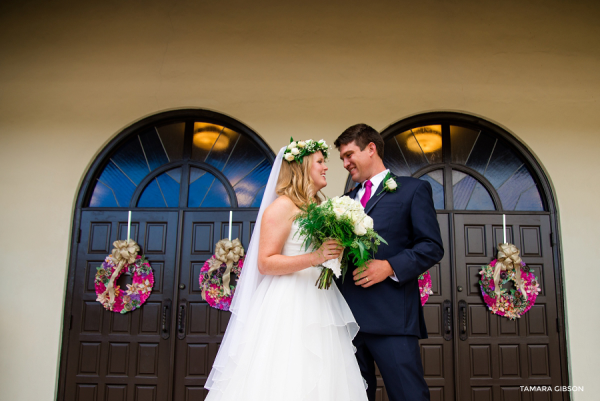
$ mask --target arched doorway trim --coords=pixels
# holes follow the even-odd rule
[[[98,154],[86,172],[77,194],[71,236],[68,272],[65,295],[59,370],[58,399],[71,398],[72,386],[68,384],[73,364],[71,359],[80,351],[72,342],[77,342],[82,323],[81,312],[82,295],[75,296],[75,291],[81,291],[88,305],[97,309],[93,294],[93,280],[94,274],[90,272],[105,255],[110,252],[109,247],[115,239],[122,239],[123,221],[127,222],[127,209],[137,209],[136,223],[132,225],[132,235],[146,251],[154,256],[153,269],[157,269],[157,278],[166,270],[183,264],[188,270],[180,276],[187,280],[185,288],[191,291],[193,286],[197,286],[197,271],[191,272],[190,251],[194,245],[192,235],[210,235],[210,247],[223,235],[231,209],[236,209],[237,219],[233,226],[234,235],[239,235],[247,244],[258,207],[240,207],[233,186],[242,186],[248,191],[250,179],[261,195],[260,181],[274,160],[276,156],[262,138],[244,124],[228,116],[211,111],[196,109],[163,112],[150,116],[134,123],[115,136]],[[106,167],[108,162],[124,144],[144,130],[183,122],[185,126],[184,141],[193,138],[196,131],[195,122],[218,125],[239,134],[240,140],[238,150],[247,150],[250,142],[262,156],[264,162],[251,166],[260,178],[252,177],[238,165],[233,166],[238,177],[235,182],[228,179],[222,171],[198,158],[193,159],[192,149],[184,150],[183,161],[172,159],[154,167],[143,176],[139,175],[135,180],[137,187],[127,202],[120,202],[114,207],[90,207],[90,199],[100,171]],[[182,193],[185,198],[176,208],[136,207],[151,182],[162,174],[180,167],[201,170],[215,178],[214,182],[222,184],[229,199],[227,207],[214,206],[214,202],[206,207],[187,207],[187,192],[183,191],[192,183],[181,183]],[[106,240],[100,241],[102,250],[92,249],[90,222],[101,230],[106,226]],[[161,283],[161,287],[152,293],[160,296],[169,289],[172,293],[181,287]],[[235,157],[233,141],[231,144],[232,161],[243,158]],[[202,248],[197,253],[209,255],[209,251]],[[185,236],[178,234],[185,223]],[[244,192],[242,196],[251,197],[252,193]],[[199,229],[192,231],[194,223]],[[175,319],[175,314],[171,314],[171,320]],[[172,321],[169,327],[175,327]]]
[[[221,125],[236,131],[250,138],[256,146],[258,146],[268,158],[271,165],[276,156],[264,140],[249,127],[235,119],[224,114],[212,111],[200,109],[183,109],[178,110],[163,112],[150,116],[138,121],[127,127],[113,138],[102,150],[96,157],[86,173],[79,190],[76,202],[76,209],[80,209],[89,203],[89,198],[91,195],[91,188],[94,184],[94,180],[96,175],[110,155],[114,154],[116,150],[134,134],[147,127],[151,127],[156,123],[166,124],[173,122],[178,122],[184,120],[200,120],[207,123]]]
[[[514,135],[505,129],[483,118],[463,113],[453,112],[430,112],[412,116],[394,123],[383,130],[381,134],[384,140],[392,134],[401,132],[424,125],[452,123],[479,128],[483,128],[495,134],[511,145],[519,154],[525,158],[528,163],[528,167],[532,168],[533,175],[542,190],[542,197],[545,202],[544,207],[552,214],[557,213],[555,199],[550,182],[541,164],[528,148],[521,143]]]
[[[506,129],[481,117],[463,113],[445,112],[429,112],[408,117],[390,125],[381,132],[384,141],[389,140],[404,132],[418,128],[435,125],[446,126],[454,125],[473,129],[492,134],[502,141],[504,146],[512,150],[522,159],[537,187],[542,202],[543,210],[535,211],[506,210],[498,194],[498,186],[494,187],[490,181],[482,174],[464,165],[452,163],[449,147],[444,148],[443,163],[439,162],[439,158],[433,158],[404,175],[408,175],[419,178],[442,168],[446,167],[445,174],[455,170],[467,173],[477,179],[486,189],[493,198],[496,207],[496,211],[448,210],[438,207],[438,212],[460,215],[465,214],[473,214],[477,215],[509,213],[515,215],[546,215],[549,219],[550,239],[544,238],[551,246],[552,266],[547,266],[552,269],[555,279],[554,283],[557,317],[556,322],[548,322],[553,330],[557,330],[560,350],[560,374],[562,383],[569,383],[568,359],[566,338],[561,246],[557,204],[550,180],[540,162],[530,150],[513,134]],[[445,187],[444,193],[446,204],[452,204],[452,188]],[[351,189],[355,185],[348,176],[346,189]],[[398,152],[398,158],[404,162],[409,162],[403,153]],[[441,134],[445,138],[449,138],[450,134],[447,130]],[[388,150],[386,141],[386,155]],[[450,256],[455,259],[455,254]]]
[[[381,134],[384,139],[392,135],[420,126],[436,124],[457,124],[463,126],[483,129],[496,135],[501,138],[513,148],[520,156],[524,158],[540,191],[544,204],[544,208],[549,214],[552,233],[550,240],[552,247],[555,280],[556,300],[558,316],[555,329],[559,331],[562,380],[563,383],[569,383],[568,358],[566,336],[562,265],[562,257],[557,203],[550,181],[537,157],[514,135],[506,129],[481,117],[464,113],[452,112],[428,112],[409,117],[392,124],[383,130]],[[480,174],[469,169],[468,173],[473,175],[486,186],[490,194],[496,194],[495,190],[489,190],[494,187]],[[494,195],[494,200],[497,206],[501,205],[500,199]],[[450,165],[454,168],[465,171],[463,166]],[[545,213],[543,212],[521,212],[525,213]],[[503,210],[499,206],[497,210]]]

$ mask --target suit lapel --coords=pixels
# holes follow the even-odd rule
[[[383,180],[378,186],[375,192],[375,193],[367,203],[365,209],[365,213],[368,215],[373,208],[388,192],[382,189],[385,184]],[[395,175],[390,173],[390,177],[396,179]]]
[[[370,199],[367,203],[365,207],[365,213],[368,214],[371,210],[379,201],[379,200],[385,196],[387,192],[385,191],[382,192],[380,188],[382,188],[383,182],[376,188],[375,193]]]

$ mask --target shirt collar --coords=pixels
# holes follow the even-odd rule
[[[383,171],[370,178],[370,180],[372,183],[372,188],[377,188],[382,181],[389,172],[389,169],[387,169]],[[366,180],[362,183],[361,184],[361,188],[364,188],[364,183],[368,180]]]

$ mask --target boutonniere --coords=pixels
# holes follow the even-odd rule
[[[383,181],[383,189],[376,195],[378,196],[384,191],[392,193],[396,191],[398,187],[398,183],[396,182],[395,177],[392,176],[391,172],[388,172]]]

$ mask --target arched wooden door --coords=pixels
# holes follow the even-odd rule
[[[239,238],[247,248],[274,157],[273,153],[257,135],[241,123],[220,114],[197,110],[184,110],[160,114],[146,119],[127,129],[113,140],[101,154],[87,175],[79,197],[76,211],[67,291],[58,399],[88,401],[153,400],[204,400],[204,385],[229,318],[229,313],[212,309],[202,300],[198,281],[200,268],[213,253],[217,241],[228,236],[229,210],[233,211],[232,238]],[[114,241],[127,238],[128,209],[132,211],[131,237],[138,243],[151,264],[155,278],[152,294],[141,308],[125,314],[106,311],[96,299],[94,280],[96,269],[110,252]],[[132,279],[123,275],[118,282],[122,289]]]
[[[421,353],[425,376],[430,389],[432,400],[459,401],[526,400],[529,394],[521,393],[520,385],[553,386],[567,384],[567,372],[561,276],[558,255],[556,213],[548,182],[532,155],[506,131],[488,122],[459,113],[430,113],[405,120],[391,126],[382,132],[385,143],[384,163],[395,175],[412,176],[431,183],[446,255],[441,262],[430,269],[434,291],[424,309],[429,338],[421,341]],[[495,258],[497,244],[503,241],[502,214],[507,214],[507,241],[518,246],[524,259],[539,279],[542,291],[533,308],[516,322],[490,313],[481,296],[478,282],[480,268]],[[568,393],[549,392],[535,394],[540,399],[562,400]],[[387,400],[383,380],[379,380],[378,399]],[[348,178],[347,189],[355,185]]]

